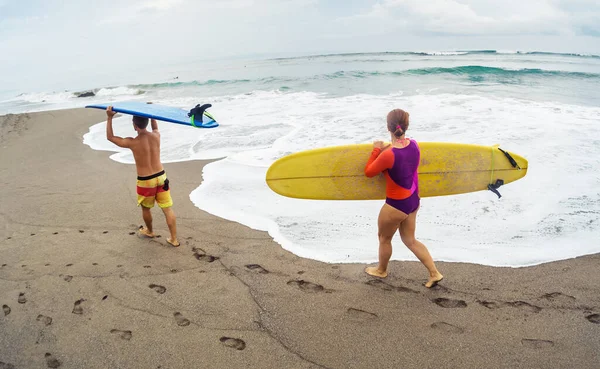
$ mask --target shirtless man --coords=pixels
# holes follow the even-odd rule
[[[167,224],[171,235],[166,241],[173,246],[179,246],[176,234],[176,218],[172,208],[173,203],[171,199],[168,180],[160,159],[160,136],[156,120],[151,119],[152,132],[148,132],[146,128],[150,119],[136,116],[133,117],[133,126],[138,136],[134,138],[129,137],[124,138],[113,135],[112,120],[115,113],[110,105],[107,109],[107,139],[118,146],[128,148],[132,151],[136,165],[137,173],[137,201],[142,209],[142,214],[146,227],[141,227],[139,231],[142,235],[153,238],[152,220],[151,209],[156,201],[165,214]]]

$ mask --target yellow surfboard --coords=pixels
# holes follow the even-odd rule
[[[266,182],[274,192],[287,197],[305,199],[328,200],[368,200],[385,199],[385,177],[381,175],[371,178],[365,177],[364,168],[372,149],[372,144],[356,144],[321,148],[299,152],[280,158],[269,167],[266,176]],[[429,197],[459,194],[490,189],[500,195],[497,191],[498,186],[523,178],[527,174],[528,161],[521,156],[501,149],[498,145],[490,146],[454,143],[419,142],[421,153],[421,162],[419,168],[419,189],[420,197]]]

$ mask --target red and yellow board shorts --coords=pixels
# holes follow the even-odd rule
[[[159,208],[166,208],[173,205],[172,199],[170,195],[169,181],[164,170],[150,176],[143,177],[137,176],[137,200],[138,206],[141,205],[147,208],[152,208],[157,201]]]

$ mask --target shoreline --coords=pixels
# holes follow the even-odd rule
[[[226,217],[214,214],[198,207],[191,199],[191,195],[200,188],[203,178],[203,170],[206,165],[219,161],[227,157],[223,157],[210,159],[187,159],[168,162],[162,162],[166,169],[173,165],[185,165],[183,172],[198,170],[191,167],[199,166],[200,171],[200,175],[196,186],[188,193],[187,200],[193,204],[194,208],[204,213],[223,221],[235,223],[253,230],[251,231],[264,232],[275,243],[281,248],[295,256],[322,263],[329,264],[349,264],[364,265],[376,263],[377,258],[376,254],[371,262],[351,261],[326,261],[304,256],[297,255],[285,248],[279,241],[275,241],[276,237],[272,236],[270,231],[257,228],[235,220],[236,217]],[[73,108],[67,108],[14,114],[0,115],[0,119],[4,119],[8,118],[9,125],[8,130],[15,131],[20,134],[22,129],[17,125],[30,117],[30,115],[41,114],[51,114],[64,112],[69,113],[79,111],[91,111],[96,113],[99,117],[100,121],[93,124],[89,125],[81,135],[81,143],[84,148],[88,150],[106,154],[106,159],[114,164],[123,165],[127,168],[133,168],[135,174],[135,164],[118,161],[110,158],[110,156],[119,153],[110,149],[92,148],[89,143],[84,142],[84,135],[89,133],[90,127],[105,120],[105,116],[104,111],[97,109]],[[435,262],[454,263],[472,265],[477,265],[487,267],[516,269],[533,267],[556,262],[566,261],[588,256],[600,255],[600,252],[593,252],[563,259],[537,262],[525,265],[504,265],[482,264],[477,262],[440,260],[434,258]],[[6,127],[0,124],[0,145],[6,133]],[[395,260],[392,258],[389,262],[419,262],[415,257],[410,260]],[[403,247],[399,242],[395,242],[395,249]],[[117,114],[116,118],[124,116],[123,114]],[[279,232],[279,237],[283,237]]]
[[[164,164],[170,178],[181,246],[175,249],[166,245],[167,229],[159,209],[152,210],[158,240],[141,239],[134,233],[143,220],[135,202],[135,168],[110,160],[108,152],[92,150],[82,142],[83,133],[106,116],[102,110],[68,109],[0,117],[0,180],[2,184],[0,219],[0,300],[4,313],[0,313],[0,362],[20,367],[45,367],[54,359],[64,368],[137,367],[141,368],[238,367],[293,368],[403,367],[407,368],[448,367],[596,368],[600,362],[600,275],[597,271],[600,253],[526,267],[494,267],[465,263],[435,262],[446,279],[431,290],[423,287],[427,270],[417,261],[391,261],[388,279],[369,278],[363,271],[365,264],[330,264],[299,257],[285,250],[266,233],[209,214],[194,206],[188,195],[202,182],[202,167],[210,161],[192,161]],[[372,339],[375,332],[385,332],[386,340]]]

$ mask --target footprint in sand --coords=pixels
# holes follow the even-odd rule
[[[364,310],[353,308],[348,308],[345,315],[351,320],[363,322],[373,320],[378,318],[378,315]]]
[[[36,320],[43,323],[46,326],[48,326],[52,324],[52,318],[47,316],[46,316],[39,314]]]
[[[123,330],[112,329],[110,332],[113,334],[120,336],[121,339],[129,341],[132,337],[132,332],[128,330],[123,331]]]
[[[31,233],[30,236],[35,236],[35,233]]]
[[[221,343],[226,346],[232,348],[239,350],[244,350],[246,347],[246,343],[242,340],[237,338],[225,337],[221,337],[220,340]]]
[[[600,324],[600,314],[592,314],[587,316],[586,315],[586,319],[592,323],[596,324]]]
[[[509,306],[523,309],[528,310],[534,313],[538,313],[543,309],[539,307],[528,303],[523,301],[516,301],[512,302],[509,302],[505,303]]]
[[[406,287],[400,286],[395,286],[378,279],[372,279],[365,283],[368,285],[379,288],[385,291],[395,291],[402,292],[419,293],[419,292]]]
[[[7,305],[3,305],[2,307],[4,314],[4,316],[6,316],[10,314],[11,312],[11,308]]]
[[[184,318],[182,314],[179,312],[175,312],[174,315],[176,322],[179,326],[186,326],[190,325],[190,321],[188,319]]]
[[[69,267],[73,265],[74,264],[70,263],[65,266],[68,267]]]
[[[289,285],[295,285],[301,289],[302,291],[309,292],[320,292],[325,291],[325,289],[322,285],[303,280],[291,280],[286,283]]]
[[[493,301],[476,300],[479,304],[489,309],[496,309],[508,306],[518,308],[524,309],[534,313],[538,313],[543,309],[539,307],[523,301],[501,302]]]
[[[58,232],[53,232],[53,235],[58,235]]]
[[[270,272],[261,266],[262,265],[256,264],[249,264],[244,266],[249,270],[262,274],[267,274]]]
[[[192,251],[194,254],[194,256],[197,260],[206,262],[211,263],[220,258],[210,255],[206,254],[206,253],[203,249],[196,247],[192,247]]]
[[[541,296],[540,298],[542,298],[553,301],[558,299],[560,300],[575,301],[576,299],[575,297],[558,292],[551,292],[553,293],[548,293]]]
[[[521,342],[523,346],[535,349],[539,349],[548,348],[554,346],[554,341],[535,339],[522,339]]]
[[[135,235],[135,232],[129,232],[129,235]]]
[[[160,294],[164,294],[166,292],[166,288],[163,286],[154,284],[150,284],[149,287],[155,291]]]
[[[60,274],[59,277],[62,277],[66,282],[70,282],[73,278],[73,276]]]
[[[23,304],[24,304],[28,301],[27,300],[24,293],[20,293],[19,292],[18,303]]]
[[[430,325],[431,328],[448,333],[452,333],[459,334],[464,332],[464,329],[460,327],[444,322],[439,321],[441,322],[435,322]]]
[[[77,300],[74,304],[74,307],[72,311],[73,314],[83,314],[83,309],[81,305],[81,303],[85,301],[84,299],[79,299],[81,300]]]
[[[13,364],[7,363],[0,361],[0,369],[15,369],[15,366]]]
[[[501,308],[502,306],[503,305],[497,302],[480,300],[477,300],[478,303],[483,306],[491,310]]]
[[[143,268],[144,268],[148,269],[152,267],[149,265],[144,265]]]
[[[560,292],[553,292],[551,293],[547,293],[539,297],[539,299],[543,299],[551,303],[554,308],[561,308],[576,307],[576,303],[577,299],[573,296],[564,294]]]
[[[462,300],[458,300],[443,298],[437,298],[432,300],[434,303],[441,307],[446,308],[464,308],[468,307],[466,302]]]
[[[55,358],[53,356],[51,353],[46,353],[45,355],[46,361],[48,368],[58,368],[61,366],[61,362]]]
[[[103,301],[107,299],[108,297],[108,295],[105,295],[102,299]]]
[[[107,234],[109,232],[107,231],[103,231],[103,234]]]

